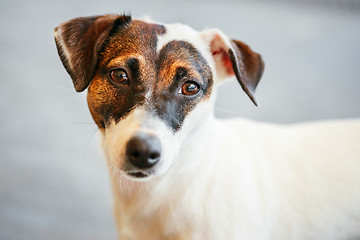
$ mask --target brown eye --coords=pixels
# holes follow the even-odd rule
[[[194,95],[198,93],[200,89],[200,86],[195,82],[189,81],[187,82],[182,86],[181,93],[185,95],[190,96]]]
[[[125,71],[121,69],[113,69],[115,70],[111,70],[109,76],[110,74],[110,78],[116,83],[125,84],[129,84],[129,80],[127,75]]]

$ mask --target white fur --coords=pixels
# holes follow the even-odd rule
[[[360,121],[338,121],[281,126],[254,122],[240,119],[220,121],[214,118],[212,112],[216,90],[214,89],[211,98],[201,102],[186,118],[180,131],[174,134],[161,120],[141,107],[135,109],[124,119],[104,131],[103,145],[109,164],[115,199],[114,208],[120,239],[189,239],[290,240],[313,240],[323,239],[330,240],[360,237]],[[162,143],[162,158],[154,170],[154,175],[142,181],[136,181],[124,174],[124,154],[126,141],[138,131],[156,135]],[[185,40],[194,44],[209,62],[212,69],[216,72],[214,62],[204,41],[205,37],[182,25],[166,25],[167,34],[159,39],[159,50],[171,40]],[[221,78],[215,74],[216,82]]]

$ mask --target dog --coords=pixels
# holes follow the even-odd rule
[[[71,77],[76,91],[80,92],[87,89],[87,101],[91,114],[101,133],[103,150],[108,164],[114,196],[114,211],[119,239],[169,239],[304,240],[360,239],[360,120],[328,121],[281,126],[242,119],[219,120],[214,118],[213,111],[217,87],[228,79],[236,79],[252,102],[256,105],[255,90],[263,73],[264,65],[262,58],[241,41],[231,39],[218,29],[209,29],[199,32],[184,24],[161,24],[148,19],[138,20],[126,15],[103,15],[99,16],[75,18],[58,26],[54,34],[58,53],[65,68]]]

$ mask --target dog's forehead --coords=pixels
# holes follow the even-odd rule
[[[199,33],[187,25],[176,23],[178,24],[164,24],[152,22],[151,20],[134,20],[129,24],[120,28],[107,42],[100,56],[99,64],[107,64],[108,62],[118,58],[123,59],[132,56],[144,61],[153,61],[158,58],[158,54],[162,53],[164,58],[164,50],[168,51],[167,57],[173,57],[176,53],[178,61],[185,61],[184,55],[179,52],[181,50],[173,51],[178,45],[173,44],[170,48],[167,45],[171,42],[185,42],[188,46],[190,45],[197,50],[192,52],[194,54],[199,54],[211,64],[211,57],[208,50],[204,45]],[[181,48],[182,53],[192,54],[189,52],[189,48]]]
[[[187,42],[191,44],[199,51],[204,55],[206,55],[203,48],[204,43],[202,41],[198,32],[186,25],[178,23],[174,24],[168,24],[164,25],[166,32],[158,37],[157,47],[157,51],[160,52],[163,47],[167,44],[172,41],[182,41]]]

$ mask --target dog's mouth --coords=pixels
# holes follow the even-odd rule
[[[127,174],[132,177],[137,178],[144,178],[149,177],[149,175],[142,172],[128,172]]]

